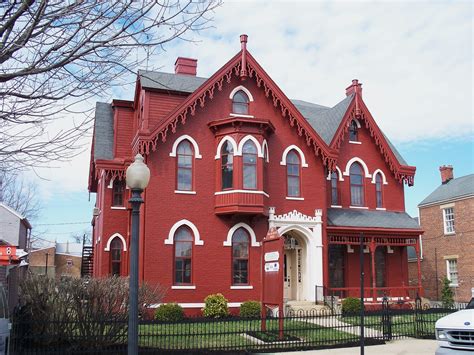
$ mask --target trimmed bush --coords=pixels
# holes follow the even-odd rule
[[[229,315],[228,305],[228,301],[222,294],[218,293],[216,294],[208,295],[205,299],[205,305],[203,309],[203,316],[210,318],[220,318],[225,317]]]
[[[155,313],[155,319],[160,321],[169,322],[173,322],[182,320],[184,318],[184,314],[183,310],[181,306],[175,303],[171,303],[167,304],[163,304],[159,306]]]
[[[259,318],[261,314],[261,306],[260,302],[256,301],[246,301],[241,304],[240,309],[240,317],[247,318]]]
[[[360,312],[362,307],[362,304],[359,298],[349,297],[342,300],[342,313],[345,314],[352,314]]]

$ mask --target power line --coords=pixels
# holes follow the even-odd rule
[[[88,222],[72,222],[54,223],[36,224],[34,225],[37,226],[48,226],[65,225],[69,225],[86,224],[90,224],[90,221],[86,221]]]

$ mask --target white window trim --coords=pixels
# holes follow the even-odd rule
[[[305,156],[303,152],[298,146],[294,145],[289,145],[284,151],[282,155],[282,159],[281,160],[280,165],[285,166],[287,165],[286,158],[287,160],[287,155],[290,151],[294,149],[295,150],[299,153],[301,161],[301,166],[304,167],[308,167]]]
[[[332,205],[329,207],[334,208],[342,208],[342,206],[340,205]]]
[[[239,141],[237,152],[233,155],[240,156],[243,154],[243,147],[246,142],[250,140],[251,141],[255,144],[257,151],[257,155],[259,158],[263,158],[263,151],[259,141],[253,136],[252,135],[248,135],[246,136]]]
[[[229,289],[236,290],[246,290],[253,289],[253,286],[251,285],[240,285],[242,286],[237,285],[233,285],[229,287],[231,288]]]
[[[171,289],[178,290],[192,290],[196,289],[196,286],[194,285],[175,285],[171,286]]]
[[[443,227],[444,235],[452,235],[456,234],[455,228],[454,226],[454,231],[450,232],[447,231],[446,216],[446,210],[450,208],[452,208],[453,210],[453,220],[454,222],[454,207],[447,207],[442,209],[443,219]]]
[[[215,192],[214,195],[220,195],[236,193],[246,193],[257,194],[261,194],[267,197],[269,197],[269,194],[261,190],[248,190],[237,189],[233,190],[227,190]]]
[[[175,190],[174,193],[177,194],[182,194],[195,195],[196,193],[196,191],[179,190]]]
[[[240,86],[235,87],[231,92],[229,96],[230,99],[232,100],[234,96],[237,92],[241,90],[246,93],[246,94],[248,97],[250,102],[252,102],[254,101],[253,97],[251,93],[247,88],[242,85],[238,85]]]
[[[189,227],[192,231],[194,235],[194,245],[204,245],[204,241],[200,239],[200,235],[198,230],[196,226],[191,222],[189,220],[183,219],[174,224],[170,230],[169,233],[168,238],[163,242],[167,245],[173,245],[174,243],[174,235],[178,228],[184,225]]]
[[[456,260],[456,266],[458,269],[457,261],[459,260],[456,258],[447,258],[446,260],[447,276],[448,280],[451,281],[451,279],[449,263],[450,260]],[[458,287],[459,285],[459,272],[458,275],[458,283],[452,283],[450,282],[450,286],[453,287]]]
[[[112,241],[115,237],[117,237],[122,241],[123,247],[123,251],[127,251],[127,244],[124,237],[119,233],[115,233],[111,236],[110,236],[104,249],[104,251],[110,251],[110,245]],[[99,240],[100,242],[100,238],[99,236]]]
[[[287,196],[286,199],[288,200],[292,200],[303,201],[304,199],[304,197],[293,197]]]
[[[363,143],[359,141],[349,141],[350,144],[356,144],[360,145]]]
[[[255,116],[253,115],[244,114],[230,113],[230,116],[233,117],[251,118],[255,118]]]
[[[197,143],[191,136],[187,135],[182,135],[175,140],[172,147],[172,151],[169,154],[170,157],[176,157],[177,155],[177,148],[180,143],[185,140],[188,140],[192,145],[194,149],[194,157],[197,159],[201,159],[202,157],[200,153],[199,147]]]
[[[123,206],[111,206],[111,209],[114,210],[127,210],[127,207]]]
[[[352,118],[351,121],[348,122],[348,126],[350,126],[351,122],[354,121],[356,122],[357,128],[359,128],[360,130],[361,126],[360,121],[356,118]]]
[[[388,185],[385,174],[384,173],[381,169],[378,169],[373,172],[372,177],[371,183],[374,184],[376,184],[376,178],[377,174],[381,174],[382,178],[382,181],[384,185]]]
[[[349,208],[356,209],[370,209],[366,206],[349,206]]]
[[[338,175],[338,181],[344,181],[343,175],[342,172],[338,166],[336,166],[336,170]],[[331,172],[332,174],[331,170],[328,174],[327,179],[329,182],[331,179]]]
[[[265,158],[265,152],[266,154],[266,159],[265,159],[268,164],[269,160],[269,151],[268,144],[266,140],[267,139],[264,139],[262,145],[263,158],[264,156]]]
[[[227,141],[231,143],[234,153],[235,156],[238,151],[238,147],[236,142],[233,137],[229,136],[226,136],[222,138],[217,147],[216,155],[215,156],[215,160],[220,159],[221,155],[221,149],[224,143]]]
[[[259,247],[260,243],[256,241],[256,235],[252,228],[247,224],[242,222],[238,223],[228,230],[227,239],[223,242],[223,246],[230,247],[232,246],[232,237],[235,231],[240,228],[244,228],[249,233],[251,241],[251,246],[254,247]]]
[[[364,170],[365,176],[367,178],[371,178],[372,176],[369,172],[369,170],[366,164],[361,158],[357,157],[353,157],[347,162],[345,170],[343,174],[345,176],[350,176],[350,168],[353,163],[356,162],[360,163]]]

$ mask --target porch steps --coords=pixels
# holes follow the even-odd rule
[[[287,312],[298,313],[298,314],[303,313],[307,313],[309,314],[314,313],[318,313],[319,314],[325,311],[330,311],[330,310],[327,306],[323,305],[318,305],[311,301],[288,301],[286,302],[286,306],[285,308]]]

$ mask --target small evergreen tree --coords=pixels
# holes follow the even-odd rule
[[[446,276],[443,280],[443,285],[441,293],[441,298],[442,304],[444,308],[453,308],[454,304],[454,292],[452,288],[450,286],[450,281]]]

